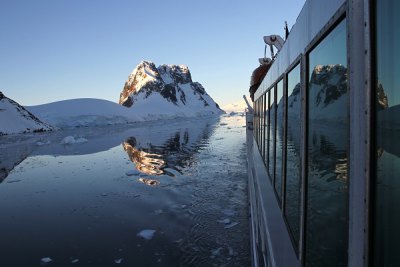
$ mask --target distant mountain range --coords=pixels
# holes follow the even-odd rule
[[[206,92],[204,88],[200,83],[192,81],[190,72],[188,67],[184,65],[162,65],[157,68],[154,63],[147,61],[141,61],[129,76],[120,95],[119,104],[110,101],[92,98],[64,100],[36,106],[24,107],[0,93],[0,135],[52,130],[56,127],[62,128],[71,127],[82,127],[131,123],[142,121],[162,119],[171,119],[181,117],[192,117],[223,114],[224,112]]]

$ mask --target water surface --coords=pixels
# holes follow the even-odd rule
[[[223,116],[219,118],[208,118],[150,123],[134,125],[66,130],[54,133],[4,137],[0,139],[1,152],[0,159],[0,234],[1,266],[111,266],[115,265],[130,266],[246,266],[250,265],[245,144],[245,122],[242,116]],[[63,145],[59,143],[67,136],[82,137],[88,139],[86,143]],[[48,264],[41,261],[45,258],[51,258]]]

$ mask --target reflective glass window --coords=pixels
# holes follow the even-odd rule
[[[264,150],[265,150],[264,154],[265,156],[264,161],[268,169],[269,150],[269,119],[270,121],[269,114],[269,108],[270,104],[269,99],[269,92],[267,92],[265,96],[266,96],[266,104],[265,109],[266,107],[265,114],[265,119],[266,117],[265,124],[265,137],[264,135],[265,141],[265,145]]]
[[[264,126],[265,122],[264,111],[263,113],[264,109],[264,95],[263,95],[260,97],[261,101],[260,113],[261,115],[261,122],[260,129],[261,127],[260,144],[261,142],[260,151],[261,155],[263,156],[264,146]]]
[[[273,181],[274,180],[275,152],[275,123],[276,121],[275,116],[276,112],[275,95],[275,87],[272,87],[270,91],[270,104],[269,111],[270,115],[269,126],[269,152],[268,169],[270,177]]]
[[[300,225],[300,217],[301,177],[301,162],[300,158],[301,130],[301,102],[300,87],[301,89],[300,79],[301,75],[300,70],[300,63],[288,74],[287,81],[287,122],[286,145],[286,179],[285,210],[285,215],[295,243],[296,247],[299,241]]]
[[[348,126],[349,122],[347,76],[346,25],[345,19],[339,24],[309,53],[308,60],[309,65],[308,90],[308,109],[307,166],[306,241],[306,266],[347,266],[348,221],[347,210],[348,193],[347,182]]]
[[[276,135],[275,144],[276,148],[275,165],[275,190],[279,200],[281,203],[282,195],[282,185],[283,173],[282,175],[283,167],[283,134],[284,124],[283,126],[284,120],[283,116],[284,114],[284,109],[283,86],[283,79],[277,83],[277,92],[276,90],[277,97],[276,104],[277,102],[276,115],[277,113],[276,120],[276,124],[275,131],[276,129],[275,137]]]
[[[375,155],[376,161],[375,198],[374,249],[374,260],[375,266],[400,266],[400,258],[399,248],[400,240],[400,122],[400,32],[398,28],[400,24],[400,1],[380,0],[376,1],[376,44],[376,75],[375,79],[376,83],[375,96],[376,124]]]

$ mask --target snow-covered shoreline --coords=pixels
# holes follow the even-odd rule
[[[186,118],[219,115],[206,110],[202,111],[192,110],[190,106],[183,108],[174,106],[164,101],[160,98],[159,101],[152,101],[148,106],[141,104],[134,108],[128,108],[113,102],[105,100],[88,98],[82,99],[74,99],[61,101],[35,106],[29,106],[25,108],[34,114],[44,122],[62,129],[66,128],[99,126],[136,123],[141,122],[161,120],[168,120],[180,118]]]

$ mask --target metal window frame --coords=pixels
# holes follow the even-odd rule
[[[273,177],[273,186],[276,199],[281,210],[282,210],[283,206],[282,200],[283,202],[282,193],[283,186],[282,180],[283,182],[283,176],[280,178],[282,178],[281,183],[281,196],[280,198],[276,189],[277,167],[276,169],[277,163],[277,158],[276,160],[277,150],[277,136],[278,128],[277,124],[278,120],[278,95],[277,97],[278,91],[278,85],[281,81],[282,83],[282,90],[284,90],[284,85],[285,73],[283,73],[283,74],[279,76],[277,80],[274,84],[275,90],[274,96],[275,102],[275,116],[274,121],[275,119],[274,140],[273,142],[274,146],[274,161],[273,166],[274,170]],[[282,97],[284,97],[283,94]]]
[[[373,201],[373,194],[371,185],[374,175],[374,158],[373,151],[375,134],[373,124],[375,108],[374,107],[374,78],[372,69],[374,57],[373,41],[374,37],[371,33],[375,21],[371,15],[372,0],[348,0],[348,34],[348,55],[350,98],[350,131],[349,135],[350,143],[350,161],[358,164],[352,164],[349,173],[350,178],[349,181],[349,233],[348,266],[367,266],[373,262],[370,248],[373,235],[372,236],[370,227]]]

